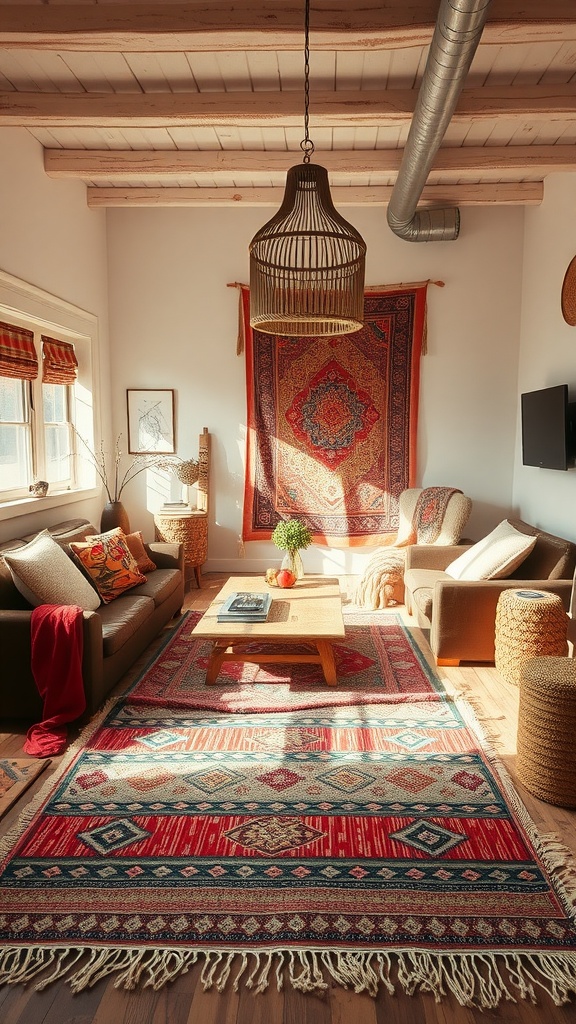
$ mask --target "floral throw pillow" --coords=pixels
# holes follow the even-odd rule
[[[104,535],[91,535],[86,538],[89,542],[95,541],[104,536],[120,535],[125,541],[130,552],[136,561],[139,571],[144,574],[152,572],[156,570],[157,566],[149,557],[144,546],[142,533],[139,531],[127,534],[120,528],[116,528]]]
[[[102,600],[106,604],[117,598],[127,590],[147,581],[146,577],[139,571],[137,563],[127,545],[125,536],[119,528],[108,533],[102,534],[84,543],[74,542],[70,544],[70,548],[95,586]]]

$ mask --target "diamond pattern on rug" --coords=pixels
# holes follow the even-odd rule
[[[411,750],[417,750],[429,745],[432,741],[431,737],[412,731],[404,731],[406,732],[396,734],[390,738],[393,742],[406,749]]]
[[[375,781],[376,777],[374,773],[370,773],[360,770],[354,766],[345,766],[317,775],[318,779],[328,783],[331,787],[344,792],[352,792],[364,788]]]
[[[460,771],[452,774],[452,781],[463,788],[473,792],[476,791],[485,785],[485,781],[479,774],[466,771]]]
[[[316,731],[296,728],[287,726],[280,735],[277,729],[255,729],[251,739],[254,746],[264,750],[279,750],[290,752],[308,750],[318,747],[320,741]]]
[[[147,736],[141,737],[139,741],[152,749],[162,749],[168,746],[172,746],[180,740],[180,735],[169,731],[163,730]]]
[[[416,793],[427,788],[437,781],[433,775],[408,767],[403,768],[392,772],[388,776],[388,780],[398,787],[410,793]]]
[[[279,792],[291,788],[303,779],[303,776],[295,772],[285,768],[280,768],[270,772],[256,776],[257,781],[261,782]]]
[[[457,834],[429,821],[421,820],[412,823],[403,829],[390,833],[390,838],[400,840],[409,846],[434,856],[441,856],[468,838],[466,834]]]
[[[291,850],[295,850],[302,846],[307,846],[326,834],[297,818],[290,817],[282,818],[272,816],[255,818],[223,833],[227,838],[249,850],[253,850],[266,855],[277,855]]]
[[[217,792],[237,782],[242,780],[243,776],[239,773],[226,768],[216,767],[203,771],[197,772],[188,775],[184,777],[186,782],[208,793]]]
[[[99,827],[78,833],[78,838],[102,855],[112,853],[149,836],[150,832],[144,829],[127,819],[120,820],[108,823]]]

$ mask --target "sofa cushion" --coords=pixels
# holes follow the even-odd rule
[[[153,600],[156,607],[160,606],[173,592],[181,586],[181,572],[177,569],[157,569],[147,577],[146,582],[140,585],[134,590],[134,594],[138,596],[145,596],[149,597]]]
[[[157,567],[148,554],[145,548],[142,534],[139,530],[138,531],[125,535],[126,542],[131,553],[136,560],[139,571],[144,575],[156,571]]]
[[[409,591],[412,600],[413,608],[417,608],[425,618],[431,621],[434,589],[436,582],[448,578],[445,572],[435,569],[410,569],[405,574],[404,580],[405,586]]]
[[[70,548],[91,578],[105,604],[115,600],[126,591],[146,581],[146,577],[139,571],[136,561],[127,546],[124,533],[119,527],[106,533],[95,536],[90,540],[83,543],[71,542]]]
[[[131,590],[118,599],[107,605],[103,605],[97,612],[102,622],[103,652],[105,658],[117,653],[124,645],[154,614],[154,603],[152,599],[144,596],[138,597],[134,596],[135,591]]]
[[[13,576],[4,557],[5,553],[25,547],[25,541],[16,539],[4,542],[0,546],[0,609],[26,610],[30,610],[31,605],[18,590],[15,585]]]
[[[576,568],[576,545],[572,542],[539,529],[519,519],[510,519],[511,524],[519,531],[536,537],[535,546],[518,568],[510,574],[511,578],[523,580],[549,580],[572,579]]]
[[[536,536],[530,536],[515,529],[508,520],[504,520],[486,537],[469,548],[446,567],[445,571],[447,575],[456,580],[476,581],[480,580],[505,578],[519,566],[536,544]]]
[[[97,610],[101,600],[76,566],[47,531],[43,531],[23,547],[5,552],[4,558],[11,571],[16,587],[31,605],[36,606],[43,604],[76,605],[86,610]]]

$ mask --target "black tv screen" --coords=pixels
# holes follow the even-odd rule
[[[570,452],[568,422],[568,384],[562,384],[521,395],[522,452],[524,465],[551,469],[566,470],[571,460],[572,452]]]

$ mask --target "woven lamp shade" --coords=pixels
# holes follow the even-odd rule
[[[576,807],[576,660],[559,657],[538,657],[525,662],[521,668],[516,768],[520,780],[532,794],[549,803],[565,807]]]
[[[495,625],[495,663],[497,669],[506,681],[515,685],[519,684],[522,665],[528,660],[538,656],[564,656],[568,653],[567,636],[567,616],[561,599],[557,594],[532,590],[520,590],[510,589],[502,592],[498,600]]]
[[[260,229],[250,243],[250,325],[266,333],[288,336],[330,336],[351,333],[362,328],[364,312],[364,281],[366,245],[361,235],[336,210],[332,202],[326,169],[318,165],[304,163],[288,169],[283,202],[277,214]]]

